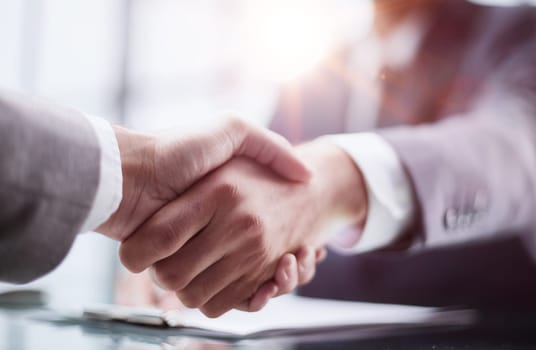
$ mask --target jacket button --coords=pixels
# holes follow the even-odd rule
[[[445,230],[453,230],[457,228],[458,226],[458,222],[459,220],[457,211],[454,209],[448,209],[445,213],[443,222]]]

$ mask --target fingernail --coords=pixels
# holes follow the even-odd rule
[[[289,279],[289,274],[290,274],[288,270],[289,269],[285,269],[283,272],[283,277],[284,281],[288,281]]]
[[[274,285],[270,294],[270,298],[273,298],[279,291],[279,289],[277,285]]]

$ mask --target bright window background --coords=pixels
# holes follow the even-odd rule
[[[169,127],[189,128],[209,123],[220,117],[223,111],[234,111],[255,122],[263,123],[268,120],[276,95],[278,83],[295,78],[311,69],[338,43],[363,34],[369,27],[371,20],[371,10],[369,1],[267,0],[233,0],[221,1],[207,0],[191,1],[159,0],[134,2],[132,9],[132,28],[129,49],[131,59],[129,63],[130,95],[127,121],[134,127],[144,129],[157,129]]]

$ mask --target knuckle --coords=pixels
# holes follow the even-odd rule
[[[249,126],[249,124],[237,115],[234,114],[230,114],[226,116],[226,125],[229,129],[230,130],[237,132],[241,132],[246,131]]]
[[[198,293],[190,289],[184,289],[184,290],[177,292],[177,296],[186,307],[191,308],[197,308],[203,305],[203,297]]]
[[[200,308],[200,309],[203,314],[209,318],[216,318],[222,315],[227,311],[223,309],[216,306],[211,305],[207,305]]]
[[[216,189],[216,192],[219,198],[223,197],[228,201],[232,201],[239,198],[240,194],[238,186],[234,183],[225,179],[222,179],[218,185]]]
[[[252,287],[253,282],[247,280],[243,280],[240,282],[236,282],[227,287],[223,292],[219,294],[204,305],[200,309],[207,317],[214,318],[222,315],[238,305],[242,301],[250,298],[253,293],[249,291],[257,289]]]
[[[179,236],[173,224],[171,223],[167,223],[160,226],[159,228],[155,229],[155,234],[151,235],[152,239],[151,241],[153,250],[158,253],[170,251],[176,244]]]
[[[143,271],[143,267],[139,264],[137,259],[136,259],[134,253],[133,255],[131,251],[132,249],[129,243],[122,243],[119,249],[119,257],[121,262],[124,266],[128,270],[133,273],[139,273]]]
[[[249,232],[252,237],[256,238],[263,238],[265,229],[265,225],[262,217],[255,213],[244,213],[239,219],[240,224],[239,227],[243,230]]]
[[[221,177],[218,184],[215,188],[214,194],[218,201],[224,201],[227,205],[231,206],[235,205],[241,199],[240,190],[236,184],[230,179],[226,179],[225,177]]]
[[[170,290],[179,290],[183,289],[185,284],[186,284],[185,279],[183,274],[179,273],[175,270],[167,267],[155,266],[154,271],[154,275],[158,283],[163,289]]]

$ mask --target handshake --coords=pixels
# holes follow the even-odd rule
[[[238,119],[231,119],[211,130],[185,136],[159,136],[137,133],[118,127],[115,131],[121,155],[123,178],[123,197],[118,210],[96,230],[120,242],[120,259],[126,268],[136,274],[149,268],[155,282],[164,289],[174,292],[185,306],[198,308],[209,317],[216,317],[234,308],[246,311],[259,311],[271,298],[289,292],[313,278],[316,264],[326,256],[324,246],[328,239],[327,230],[330,223],[343,220],[346,224],[362,224],[366,216],[366,197],[362,176],[353,162],[343,151],[328,143],[315,141],[293,148],[284,138],[265,129],[254,127]]]

